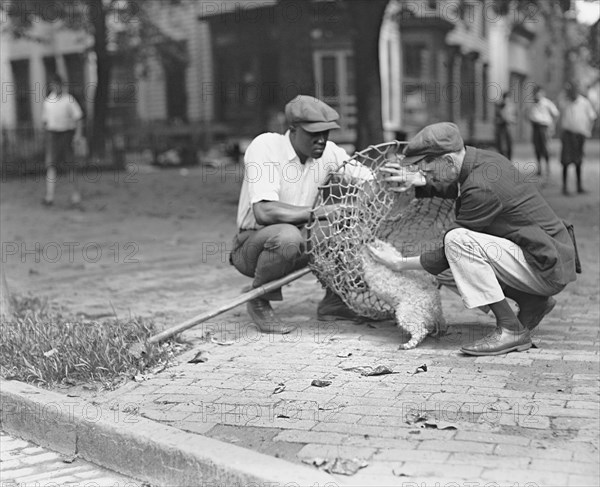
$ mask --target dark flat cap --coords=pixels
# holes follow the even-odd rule
[[[330,106],[314,97],[306,95],[299,95],[285,105],[285,113],[287,121],[291,125],[297,125],[309,132],[319,132],[341,128],[336,122],[339,118],[339,114]]]
[[[442,122],[427,126],[417,133],[409,142],[405,148],[403,153],[405,157],[401,161],[401,165],[412,165],[429,156],[435,156],[458,151],[464,147],[464,143],[456,124],[448,122]]]

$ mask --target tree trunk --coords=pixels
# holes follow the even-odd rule
[[[315,92],[315,84],[312,53],[312,49],[298,49],[298,39],[310,39],[311,26],[310,5],[299,3],[295,0],[280,0],[277,6],[277,18],[282,19],[279,27],[278,40],[280,56],[279,61],[279,82],[286,99],[278,100],[284,104],[296,95],[303,94],[315,94],[318,98],[319,94]],[[296,55],[290,56],[291,51]]]
[[[14,316],[14,308],[12,298],[9,291],[5,276],[4,270],[4,266],[0,265],[0,308],[0,318],[2,322],[10,321]]]
[[[359,151],[369,145],[382,142],[383,134],[381,103],[382,103],[379,55],[379,35],[384,13],[389,0],[345,0],[345,4],[348,10],[353,26],[352,35],[354,54],[357,106],[357,133],[356,147]]]
[[[89,0],[92,5],[91,11],[95,14],[91,20],[93,24],[94,38],[94,50],[96,55],[97,81],[93,111],[93,121],[91,149],[93,154],[98,157],[103,157],[105,153],[106,129],[106,123],[108,107],[108,94],[110,77],[111,65],[109,54],[107,50],[107,38],[106,15],[102,0]]]

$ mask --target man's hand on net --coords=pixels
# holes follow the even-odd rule
[[[415,186],[424,186],[426,183],[426,179],[420,171],[417,166],[401,166],[400,164],[393,162],[389,162],[380,169],[380,172],[388,176],[384,177],[383,181],[391,185],[390,190],[398,192],[404,192]]]

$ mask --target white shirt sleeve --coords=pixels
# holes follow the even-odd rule
[[[268,138],[264,136],[270,134],[264,134],[253,141],[246,151],[244,158],[244,163],[245,167],[244,176],[247,182],[250,205],[262,201],[279,201],[280,181],[279,161],[273,161],[274,157],[270,157],[269,143]]]

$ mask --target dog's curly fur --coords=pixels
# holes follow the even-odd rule
[[[365,247],[360,252],[363,270],[363,276],[371,291],[394,309],[395,317],[398,326],[411,335],[410,340],[399,347],[403,349],[412,349],[422,342],[427,335],[444,327],[445,321],[442,313],[441,298],[433,277],[422,271],[412,271],[394,272],[382,264],[374,260]],[[371,244],[375,247],[387,248],[401,258],[401,254],[389,243],[377,239]]]

